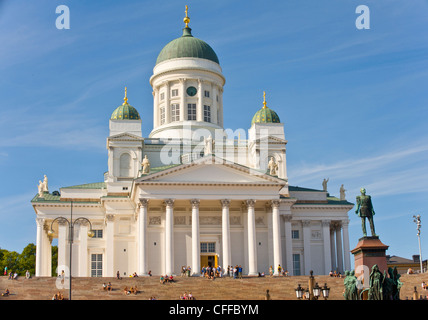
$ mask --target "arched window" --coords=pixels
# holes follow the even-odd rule
[[[120,176],[123,177],[128,177],[132,176],[131,171],[131,156],[127,153],[125,153],[120,156]]]

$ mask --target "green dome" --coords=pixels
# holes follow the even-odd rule
[[[276,112],[271,109],[267,107],[263,107],[253,115],[252,124],[257,123],[280,123],[280,121],[279,117]]]
[[[171,41],[162,49],[157,58],[156,64],[170,59],[187,57],[196,58],[207,59],[219,64],[219,60],[216,54],[212,48],[205,42],[199,39],[192,36],[190,27],[185,27],[183,30],[183,34],[181,37]]]
[[[112,114],[110,119],[113,120],[140,120],[140,116],[137,110],[126,102],[124,102],[121,106],[117,107],[113,113]]]

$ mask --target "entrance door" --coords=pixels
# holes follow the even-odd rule
[[[203,266],[207,267],[208,266],[216,268],[218,267],[218,256],[216,255],[201,255],[201,264],[202,268]]]

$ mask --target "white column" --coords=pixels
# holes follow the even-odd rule
[[[68,225],[66,221],[64,220],[59,220],[58,223],[58,268],[57,273],[61,275],[62,269],[68,276],[69,272],[69,267],[68,262],[69,256],[68,252],[67,233]]]
[[[192,275],[200,275],[201,268],[200,263],[200,236],[199,231],[200,233],[199,226],[199,209],[200,199],[191,199],[192,211],[192,263],[191,267],[192,271]]]
[[[171,117],[170,98],[170,86],[168,81],[165,81],[165,123],[163,124],[167,124],[171,122]]]
[[[79,272],[78,276],[83,277],[88,277],[88,245],[88,226],[86,225],[80,224],[79,227],[80,230],[79,235],[79,243],[80,241],[79,248]]]
[[[337,257],[337,265],[338,271],[342,273],[343,275],[343,263],[342,244],[341,225],[338,223],[336,227],[336,239]]]
[[[343,222],[342,220],[343,236],[343,241],[344,261],[344,265],[345,271],[348,270],[348,271],[351,270],[350,255],[349,236],[348,226],[349,224],[349,220],[344,220]]]
[[[219,125],[219,121],[220,122],[218,118],[219,115],[217,97],[218,93],[217,88],[218,88],[216,83],[212,83],[212,99],[213,103],[212,108],[212,117],[213,121],[212,122],[218,125]]]
[[[280,201],[278,200],[272,200],[272,224],[273,242],[273,246],[274,268],[274,274],[278,276],[278,266],[281,265],[282,261],[281,241],[280,226],[280,220],[279,211]]]
[[[310,225],[310,221],[308,220],[304,220],[303,222],[302,220],[303,230],[304,251],[304,259],[305,275],[309,275],[312,266],[311,259],[311,253],[310,244],[311,238]]]
[[[222,99],[223,88],[221,87],[218,88],[219,100],[217,106],[219,109],[219,124],[222,128],[223,126],[223,97]]]
[[[330,226],[330,235],[331,253],[331,260],[332,270],[336,270],[337,266],[336,261],[336,256],[335,237],[335,223],[331,223]]]
[[[153,126],[155,129],[158,125],[159,127],[159,88],[153,88],[154,107],[153,118]]]
[[[285,236],[286,256],[286,269],[289,273],[290,275],[294,275],[293,261],[293,257],[292,236],[292,228],[291,224],[292,216],[289,214],[283,216],[284,218]]]
[[[52,275],[52,244],[51,246],[52,238],[48,234],[49,229],[50,231],[50,227],[47,225],[44,226],[44,231],[43,240],[44,244],[43,255],[44,255],[42,264],[43,264],[44,275],[51,277]]]
[[[36,218],[37,229],[36,244],[36,263],[35,270],[36,276],[42,276],[43,274],[43,266],[42,262],[44,257],[43,256],[43,231],[44,219],[42,218]]]
[[[165,232],[165,275],[169,275],[173,274],[173,218],[173,206],[174,200],[172,199],[165,200],[166,209]]]
[[[139,250],[138,255],[139,260],[138,261],[138,271],[139,275],[144,276],[148,275],[147,264],[147,217],[148,199],[140,199],[140,204],[138,220],[138,246]]]
[[[257,253],[256,238],[255,215],[255,200],[246,200],[248,213],[247,212],[248,218],[247,222],[248,224],[248,254],[249,268],[248,275],[252,276],[253,275],[257,275]]]
[[[106,236],[105,259],[105,271],[103,275],[105,277],[113,277],[116,275],[116,271],[120,271],[122,275],[123,271],[118,270],[114,270],[114,215],[112,214],[107,214],[106,217]]]
[[[231,201],[227,199],[223,199],[222,201],[221,199],[222,209],[222,240],[223,258],[222,263],[223,261],[223,270],[227,270],[228,266],[231,265],[231,253],[230,230],[230,224],[229,209],[230,203]]]
[[[203,102],[203,94],[202,89],[203,91],[203,85],[202,87],[203,82],[202,79],[198,79],[198,93],[197,112],[197,116],[196,120],[199,121],[204,121],[204,117]]]
[[[181,85],[181,89],[180,112],[179,110],[180,116],[180,121],[184,121],[188,119],[185,119],[185,106],[186,88],[186,79],[180,78],[179,80]]]
[[[332,270],[331,261],[331,254],[330,233],[330,221],[328,220],[323,220],[322,223],[323,242],[324,252],[324,273],[327,274]]]

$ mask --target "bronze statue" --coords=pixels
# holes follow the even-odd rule
[[[366,218],[369,220],[371,232],[372,236],[376,237],[373,219],[373,217],[375,214],[372,204],[371,197],[370,195],[366,195],[366,190],[363,188],[361,188],[361,195],[356,197],[357,207],[357,208],[355,212],[362,220],[362,229],[364,237],[368,236],[367,235],[366,228]]]
[[[373,265],[369,280],[370,290],[369,288],[368,296],[368,300],[383,300],[383,283],[384,277],[379,268],[377,264]]]

